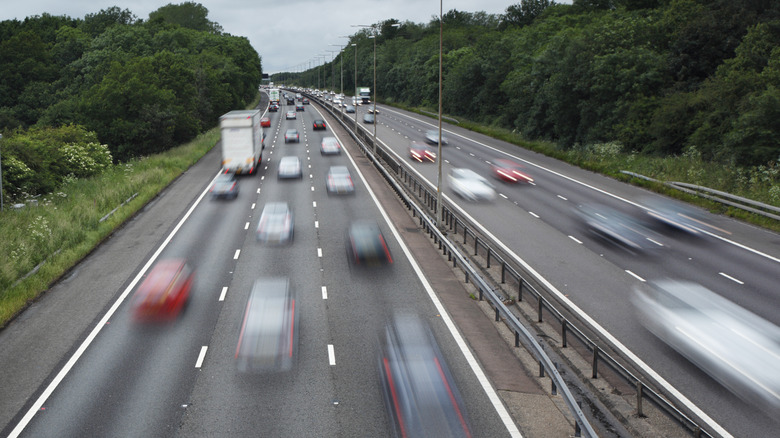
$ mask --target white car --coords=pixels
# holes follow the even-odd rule
[[[449,178],[450,186],[455,194],[467,200],[474,201],[490,201],[494,199],[496,195],[494,187],[488,180],[469,169],[463,168],[455,168],[450,171]]]

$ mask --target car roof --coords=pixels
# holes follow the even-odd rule
[[[281,158],[280,163],[289,162],[295,161],[296,162],[300,162],[300,161],[299,157],[295,156],[285,156]]]

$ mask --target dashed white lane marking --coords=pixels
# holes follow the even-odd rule
[[[322,299],[327,299],[328,297],[327,290],[326,286],[322,286],[321,291],[322,289]]]
[[[321,248],[317,248],[317,253],[319,258],[320,257],[321,259],[322,255],[322,250]]]
[[[574,237],[570,235],[568,237],[574,241],[579,244],[582,244],[583,242]]]
[[[228,292],[228,288],[226,285],[224,288],[223,286],[219,299],[219,301],[224,301],[224,300],[226,296],[227,290]]]
[[[236,260],[238,259],[241,251],[240,249],[237,249],[234,255],[233,259]]]
[[[203,361],[204,361],[206,352],[207,352],[208,346],[202,346],[195,365],[196,368],[201,368]]]
[[[741,285],[744,285],[744,282],[727,274],[723,272],[719,272],[719,276],[720,275]]]
[[[499,193],[499,196],[503,197],[504,199],[508,199],[508,197],[502,193]]]
[[[528,211],[530,212],[528,213],[536,218],[540,218],[541,217],[533,212]]]
[[[329,365],[331,366],[335,366],[336,362],[335,361],[335,355],[334,348],[332,344],[328,344],[327,348],[328,350]]]
[[[567,201],[568,199],[566,197],[559,195],[557,195],[557,197],[563,200]]]
[[[314,224],[315,228],[318,228],[318,221],[315,221]]]
[[[313,207],[316,208],[317,206],[317,205],[316,201],[313,201]]]
[[[247,230],[249,228],[250,222],[246,222],[245,225],[244,230]]]
[[[638,280],[642,282],[643,282],[647,281],[645,279],[641,277],[629,270],[626,270],[624,271]]]

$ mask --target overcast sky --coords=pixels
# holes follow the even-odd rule
[[[324,54],[329,62],[331,54],[327,50],[339,50],[334,45],[344,45],[349,39],[339,37],[352,35],[360,30],[350,25],[369,25],[393,18],[402,22],[427,23],[435,16],[439,16],[439,2],[431,0],[201,0],[193,0],[208,8],[209,14],[208,19],[221,25],[224,31],[232,35],[247,37],[261,57],[264,72],[296,71],[320,54]],[[136,17],[147,20],[150,12],[170,3],[181,4],[186,0],[141,0],[0,0],[0,20],[18,19],[48,13],[52,15],[66,15],[72,18],[82,18],[86,15],[114,6],[130,10]],[[443,4],[444,12],[454,9],[469,12],[483,11],[492,14],[503,14],[509,5],[518,4],[521,0],[445,0]],[[560,0],[556,3],[571,3],[571,0]]]

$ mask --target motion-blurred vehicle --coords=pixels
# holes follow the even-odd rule
[[[134,318],[140,321],[163,321],[175,319],[179,314],[188,301],[194,277],[194,271],[184,259],[174,259],[163,259],[156,263],[136,291],[131,302]]]
[[[224,171],[237,174],[253,174],[261,162],[265,136],[260,121],[261,115],[259,110],[235,110],[220,116],[220,142],[222,157],[221,166]]]
[[[305,110],[305,108],[303,104],[301,103],[296,105],[296,111],[304,112]]]
[[[439,141],[439,134],[438,130],[428,130],[425,134],[425,138],[427,142],[434,145],[438,145]],[[441,140],[443,145],[448,145],[448,139],[442,134]]]
[[[321,155],[336,155],[341,153],[341,146],[338,140],[334,137],[324,137],[321,142]]]
[[[533,182],[533,178],[523,171],[523,166],[510,160],[504,159],[496,159],[491,164],[491,169],[495,177],[505,182],[514,183],[522,182],[525,183],[529,183]]]
[[[350,194],[354,192],[354,185],[349,171],[346,166],[331,166],[327,174],[326,181],[326,185],[328,194]]]
[[[310,102],[308,98],[303,98],[302,100],[302,104],[310,104]]]
[[[396,437],[453,437],[464,438],[472,436],[461,397],[451,373],[429,327],[415,314],[394,315],[391,325],[386,326],[383,342],[383,346],[379,359],[379,366],[385,403]]]
[[[706,288],[695,283],[665,279],[651,282],[646,286],[636,288],[632,297],[635,308],[643,325],[651,332],[735,394],[775,415],[780,407],[780,328]]]
[[[580,218],[590,231],[610,241],[618,244],[629,250],[639,251],[662,248],[661,237],[641,224],[634,218],[615,209],[602,205],[581,205],[574,211]]]
[[[238,370],[242,372],[267,372],[286,371],[292,368],[297,354],[298,322],[295,297],[287,278],[260,278],[255,281],[249,297],[240,331],[236,354]]]
[[[271,126],[271,122],[269,117],[263,117],[260,119],[260,123],[262,127],[269,127]]]
[[[409,154],[412,159],[421,163],[426,161],[431,162],[436,162],[436,151],[425,143],[415,141],[411,141],[409,148]]]
[[[225,198],[234,199],[238,196],[239,190],[239,186],[235,176],[233,173],[223,172],[216,177],[210,189],[211,198]]]
[[[278,111],[280,107],[279,105],[274,103],[269,106],[269,112],[278,112]]]
[[[385,239],[377,223],[370,221],[355,221],[349,225],[347,232],[347,239],[346,246],[348,257],[351,263],[358,265],[372,266],[392,264],[393,260]]]
[[[345,112],[350,113],[355,113],[355,106],[351,105],[346,105],[345,108]]]
[[[450,186],[456,195],[470,201],[492,201],[495,197],[495,193],[494,186],[483,177],[471,170],[466,168],[454,168],[450,170],[449,177]]]
[[[317,119],[313,121],[313,130],[325,130],[326,128],[326,123],[323,119]]]
[[[300,142],[300,138],[299,133],[296,129],[288,129],[285,133],[284,137],[285,141],[285,143],[296,142],[294,143],[298,143]]]
[[[363,122],[368,124],[372,124],[375,123],[375,119],[374,115],[370,114],[364,114],[363,117]]]
[[[272,243],[283,244],[292,242],[294,235],[294,219],[293,214],[286,202],[271,202],[266,204],[262,211],[256,234],[257,241],[264,243]]]
[[[278,170],[278,179],[289,179],[293,178],[302,179],[302,168],[300,159],[296,156],[285,156],[280,159]]]
[[[368,109],[367,108],[368,113],[373,114],[379,114],[379,109],[374,107],[372,104]]]
[[[287,111],[286,114],[286,119],[296,119],[297,115],[295,111]]]
[[[641,203],[648,208],[647,213],[657,224],[693,235],[698,235],[702,234],[702,228],[711,226],[705,222],[702,214],[693,207],[659,197],[644,198]]]

